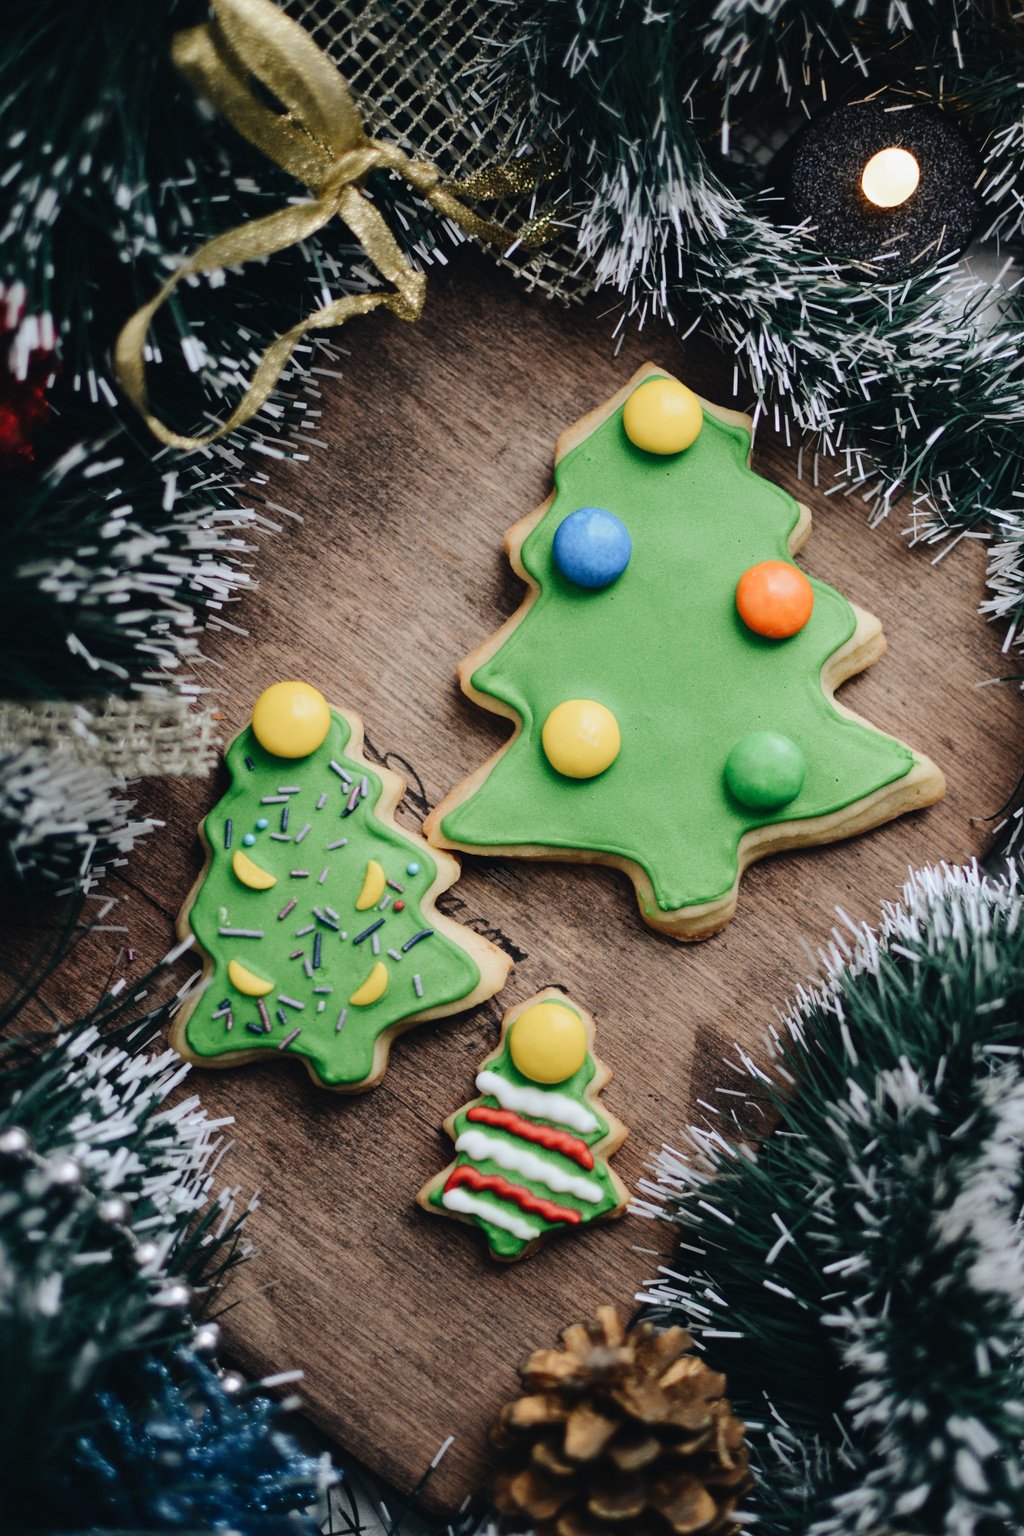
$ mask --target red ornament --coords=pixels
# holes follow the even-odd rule
[[[33,316],[25,314],[25,290],[20,283],[7,288],[0,282],[0,469],[13,469],[35,461],[35,437],[49,423],[51,412],[46,393],[54,379],[56,366],[54,329],[49,315]]]
[[[393,911],[399,912],[405,909],[405,902],[399,899],[394,902],[393,907]]]

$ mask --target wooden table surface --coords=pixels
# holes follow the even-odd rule
[[[468,703],[457,690],[453,667],[516,607],[521,593],[500,550],[504,529],[549,493],[553,442],[563,427],[606,398],[648,357],[676,372],[707,397],[731,405],[731,359],[655,325],[614,349],[604,301],[566,312],[528,293],[468,251],[432,280],[425,319],[416,327],[375,315],[344,330],[344,378],[323,380],[318,448],[306,465],[266,462],[266,498],[302,513],[254,559],[258,587],[227,616],[249,632],[211,631],[203,680],[225,711],[225,734],[244,726],[257,693],[276,678],[303,677],[364,716],[372,752],[416,765],[402,817],[409,827],[503,739],[503,723]],[[316,1089],[298,1063],[274,1062],[192,1076],[211,1114],[236,1117],[224,1177],[262,1198],[250,1230],[260,1252],[237,1280],[224,1325],[230,1355],[252,1375],[302,1367],[308,1412],[320,1428],[404,1491],[416,1483],[445,1438],[455,1436],[428,1489],[428,1505],[451,1510],[481,1484],[487,1426],[516,1385],[516,1367],[531,1349],[608,1299],[625,1306],[656,1266],[667,1231],[637,1216],[566,1238],[516,1266],[493,1265],[477,1233],[419,1211],[413,1195],[451,1154],[440,1122],[472,1095],[475,1070],[496,1040],[501,998],[469,1015],[421,1028],[398,1043],[382,1086],[355,1100]],[[468,858],[446,909],[504,944],[517,961],[504,996],[508,1006],[551,982],[563,985],[596,1013],[599,1053],[615,1070],[604,1101],[631,1129],[614,1165],[630,1187],[730,1074],[722,1062],[735,1039],[757,1054],[765,1030],[828,937],[837,903],[859,920],[897,893],[909,864],[967,859],[985,848],[990,817],[1016,779],[1021,735],[1016,689],[978,686],[1003,672],[998,633],[979,620],[985,551],[969,539],[937,565],[902,540],[900,513],[872,532],[862,504],[796,481],[796,452],[764,430],[757,437],[754,466],[811,505],[815,527],[800,563],[882,617],[890,652],[840,694],[853,708],[927,752],[947,773],[945,803],[840,846],[770,859],[745,876],[737,918],[714,939],[686,948],[644,927],[626,879],[607,869]],[[112,885],[140,969],[170,948],[174,916],[202,861],[194,827],[225,786],[221,779],[145,786],[141,807],[166,822]],[[83,947],[62,976],[63,988],[95,993],[114,959],[117,937],[104,934]]]

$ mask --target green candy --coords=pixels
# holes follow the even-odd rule
[[[797,744],[781,733],[764,730],[746,734],[732,749],[725,764],[725,780],[730,793],[743,805],[750,809],[761,810],[778,809],[795,799],[802,789],[806,772],[805,758]]]

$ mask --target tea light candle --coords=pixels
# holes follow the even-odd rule
[[[817,246],[829,255],[857,265],[869,278],[897,279],[961,252],[968,244],[981,211],[974,188],[978,168],[973,151],[953,121],[928,102],[890,92],[830,109],[811,120],[785,155],[784,174],[788,219],[806,224]]]

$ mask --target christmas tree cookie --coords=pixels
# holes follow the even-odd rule
[[[269,687],[256,702],[251,723],[226,751],[231,787],[199,827],[208,860],[179,917],[180,938],[194,937],[204,956],[203,978],[175,1021],[171,1041],[181,1053],[202,1066],[229,1066],[271,1053],[300,1057],[315,1081],[346,1093],[375,1086],[384,1072],[392,1039],[417,1024],[474,1006],[502,988],[511,961],[491,943],[435,910],[435,899],[458,879],[458,863],[397,827],[392,817],[406,787],[396,773],[370,765],[362,756],[362,722],[303,682],[281,682]]]
[[[626,1127],[597,1105],[598,1097],[612,1073],[593,1053],[595,1026],[592,1017],[557,988],[549,988],[505,1014],[499,1047],[486,1059],[475,1081],[480,1095],[444,1122],[455,1145],[456,1159],[419,1192],[418,1201],[428,1211],[452,1217],[482,1229],[494,1258],[508,1262],[528,1255],[548,1236],[619,1216],[625,1209],[629,1193],[605,1160],[626,1140]]]
[[[515,722],[511,740],[440,803],[424,827],[433,846],[496,854],[592,861],[618,866],[632,878],[645,921],[681,939],[700,939],[722,927],[734,913],[741,874],[751,862],[769,853],[842,839],[942,797],[944,776],[927,758],[852,713],[833,698],[839,684],[880,657],[886,646],[878,620],[798,569],[792,558],[810,532],[809,511],[750,468],[751,424],[747,417],[711,405],[649,364],[625,388],[558,440],[553,496],[507,534],[506,552],[530,590],[517,613],[459,667],[462,688],[475,702]]]

